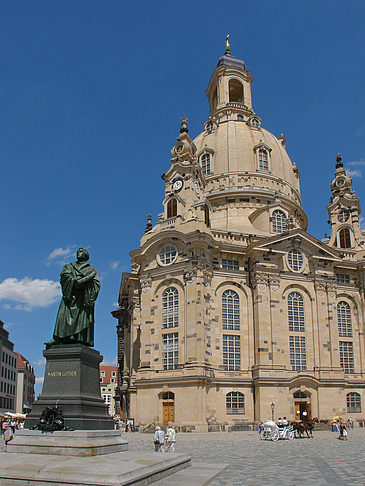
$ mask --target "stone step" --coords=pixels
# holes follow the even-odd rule
[[[166,478],[153,483],[156,486],[203,486],[207,485],[224,470],[230,465],[226,463],[204,463],[194,462],[191,467],[182,470]]]

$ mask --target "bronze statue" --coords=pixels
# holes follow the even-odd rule
[[[100,289],[100,281],[98,273],[96,269],[89,264],[89,252],[83,248],[79,248],[77,252],[77,261],[65,265],[62,270],[60,276],[63,297],[60,304],[59,308],[52,340],[46,343],[47,347],[58,344],[66,344],[75,343],[84,344],[88,346],[94,346],[94,305]]]

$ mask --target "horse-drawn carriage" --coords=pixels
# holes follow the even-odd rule
[[[259,430],[260,440],[269,440],[276,441],[280,439],[285,439],[292,440],[294,437],[294,433],[293,428],[291,425],[280,427],[278,427],[274,421],[266,421],[260,425]]]

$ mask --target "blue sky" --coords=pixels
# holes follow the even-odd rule
[[[116,321],[110,314],[117,299],[122,272],[130,269],[129,251],[138,247],[149,211],[155,217],[161,211],[164,189],[160,176],[170,165],[170,150],[178,134],[180,116],[187,114],[191,137],[197,136],[209,114],[205,90],[218,58],[224,53],[224,38],[229,32],[232,54],[244,60],[254,76],[253,107],[262,118],[262,125],[276,135],[285,134],[289,156],[300,168],[303,206],[309,216],[309,232],[320,239],[328,230],[326,205],[329,199],[336,153],[341,151],[346,168],[352,173],[355,192],[364,200],[363,176],[365,172],[364,28],[365,5],[364,1],[259,1],[204,2],[196,1],[75,1],[52,2],[36,1],[0,2],[1,83],[0,88],[0,179],[1,217],[0,313],[16,349],[34,363],[38,378],[43,375],[42,342],[51,338],[60,297],[58,285],[59,274],[63,264],[73,259],[78,246],[89,247],[92,264],[99,269],[103,285],[96,307],[95,344],[109,364],[116,358]]]

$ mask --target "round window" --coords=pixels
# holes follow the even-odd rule
[[[166,246],[162,247],[158,255],[157,256],[157,260],[160,265],[164,266],[169,265],[175,262],[177,258],[178,255],[178,251],[175,245],[171,244]]]
[[[344,222],[348,220],[350,215],[349,210],[347,209],[342,209],[339,214],[338,218],[340,222]]]
[[[293,249],[289,251],[288,256],[288,264],[291,270],[297,272],[301,271],[303,267],[304,260],[303,258],[303,254],[297,250]]]

